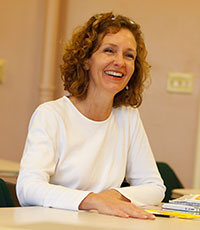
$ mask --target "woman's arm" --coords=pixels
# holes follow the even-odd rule
[[[133,130],[131,138],[130,145],[127,162],[126,175],[126,180],[130,185],[129,187],[117,188],[115,189],[119,192],[124,196],[128,198],[133,203],[137,205],[156,205],[160,203],[164,197],[165,193],[165,187],[162,179],[159,173],[150,145],[141,120],[138,112],[137,117],[133,124],[131,128]]]
[[[63,140],[61,136],[63,126],[56,115],[55,112],[43,105],[38,108],[33,115],[30,122],[27,138],[21,162],[20,171],[17,182],[17,194],[19,201],[22,206],[34,205],[67,209],[78,210],[79,203],[92,191],[83,191],[62,186],[55,183],[50,183],[50,178],[54,176],[56,169],[58,165],[60,150]]]

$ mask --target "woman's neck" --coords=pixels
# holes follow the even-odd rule
[[[87,97],[84,99],[80,99],[73,96],[71,96],[70,99],[71,101],[74,105],[83,115],[92,120],[97,121],[102,121],[107,119],[110,115],[112,111],[113,101],[113,99],[107,100],[104,98],[97,97],[91,98],[92,97]]]

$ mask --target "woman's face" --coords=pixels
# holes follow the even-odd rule
[[[101,95],[101,93],[108,94],[113,96],[124,88],[127,84],[131,77],[134,72],[135,67],[136,51],[137,44],[135,39],[132,33],[127,29],[122,28],[116,33],[108,33],[103,39],[99,47],[92,55],[87,61],[86,68],[89,72],[90,81],[88,91],[88,93],[96,93],[96,95]]]

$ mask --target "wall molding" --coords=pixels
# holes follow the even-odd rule
[[[47,0],[46,14],[45,25],[44,37],[43,46],[43,51],[42,68],[40,81],[39,92],[39,102],[40,104],[47,101],[52,100],[54,99],[55,87],[55,73],[56,65],[58,41],[58,36],[59,22],[60,0],[53,1],[51,0]]]
[[[193,187],[196,189],[200,189],[200,103],[199,101],[198,116],[198,120],[197,135],[196,148],[196,152],[194,166],[195,166],[194,169],[194,178]]]

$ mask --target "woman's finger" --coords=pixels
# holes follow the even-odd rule
[[[153,219],[151,220],[155,219],[155,216],[153,214],[149,213],[142,209],[131,203],[126,203],[120,208],[122,208],[124,212],[125,212],[131,217],[143,219]]]

